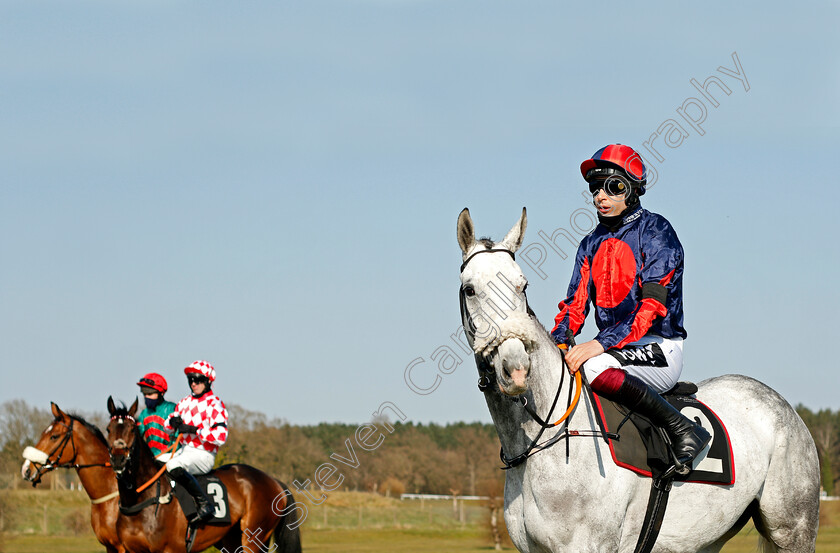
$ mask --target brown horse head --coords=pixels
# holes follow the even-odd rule
[[[22,477],[34,485],[38,484],[42,475],[57,468],[75,468],[80,465],[85,466],[105,466],[102,456],[107,450],[104,437],[99,429],[77,416],[63,412],[55,403],[51,403],[51,408],[54,419],[43,431],[37,443],[24,449],[23,456],[26,460],[21,469]]]
[[[130,408],[127,409],[123,406],[117,408],[113,400],[109,395],[107,405],[110,416],[110,421],[107,427],[107,440],[112,467],[118,476],[122,474],[129,465],[131,458],[131,453],[135,450],[136,430],[137,423],[135,417],[138,406],[138,399],[134,401]]]
[[[52,411],[55,418],[51,424],[43,431],[38,442],[34,447],[30,446],[24,449],[23,455],[26,460],[22,466],[21,473],[24,479],[31,482],[35,487],[40,481],[42,475],[53,470],[59,466],[74,463],[77,452],[73,438],[73,431],[74,419],[62,411],[55,403],[51,403]]]

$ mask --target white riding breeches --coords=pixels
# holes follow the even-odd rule
[[[170,459],[166,463],[167,470],[170,471],[175,468],[181,467],[191,474],[202,474],[210,472],[213,468],[215,460],[215,455],[203,449],[196,448],[192,446],[186,445],[174,453]]]
[[[610,368],[622,369],[640,379],[657,392],[662,393],[669,390],[678,382],[683,366],[683,338],[671,339],[651,335],[645,337],[622,348],[609,350],[590,359],[584,363],[585,373],[590,383],[594,381],[601,373]]]

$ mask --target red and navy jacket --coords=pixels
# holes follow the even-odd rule
[[[684,338],[688,335],[683,327],[682,281],[684,266],[684,254],[682,246],[671,224],[662,216],[648,211],[638,205],[620,219],[615,226],[608,227],[603,221],[581,241],[577,253],[574,271],[568,290],[568,297],[558,305],[560,310],[551,333],[556,343],[567,344],[566,331],[570,329],[575,336],[579,334],[590,309],[590,303],[594,304],[596,322],[599,332],[595,338],[605,349],[620,348],[650,334],[671,338]]]

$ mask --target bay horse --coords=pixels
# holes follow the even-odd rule
[[[117,481],[109,462],[109,454],[106,439],[99,429],[78,416],[64,413],[55,403],[50,403],[54,421],[46,427],[36,445],[28,447],[24,450],[25,461],[21,470],[22,477],[36,486],[44,474],[58,468],[72,468],[76,470],[82,485],[91,501],[91,524],[98,541],[105,546],[107,553],[124,553],[125,549],[120,543],[116,529],[118,514]]]
[[[528,282],[513,256],[522,243],[527,221],[524,207],[520,219],[501,242],[476,240],[469,211],[465,208],[458,217],[457,236],[462,254],[461,281],[461,315],[468,342],[474,350],[485,398],[500,439],[504,457],[527,459],[506,471],[504,514],[513,544],[523,553],[574,552],[632,552],[641,531],[651,483],[635,473],[615,465],[607,445],[599,437],[595,412],[586,393],[565,425],[580,436],[566,439],[563,446],[541,449],[532,445],[543,429],[520,403],[526,398],[530,410],[547,419],[557,397],[570,397],[571,379],[561,378],[566,370],[562,355],[528,306],[525,291]],[[747,376],[727,375],[699,382],[696,397],[716,412],[729,432],[737,475],[732,485],[713,485],[675,481],[654,553],[717,552],[752,517],[763,552],[813,553],[819,524],[819,468],[816,448],[808,429],[792,407],[773,389]],[[563,427],[543,434],[549,442]]]
[[[111,417],[107,430],[107,440],[111,462],[118,486],[121,506],[123,510],[141,506],[144,501],[160,497],[169,499],[145,507],[132,514],[120,514],[116,527],[120,539],[129,553],[180,553],[186,551],[185,538],[188,524],[178,503],[172,496],[169,478],[160,472],[162,465],[156,461],[150,449],[141,436],[135,419],[138,403],[136,399],[130,408],[117,407],[109,396],[107,409]],[[228,492],[230,525],[206,524],[198,528],[192,549],[198,551],[213,546],[230,553],[245,551],[250,552],[301,553],[301,545],[297,515],[294,497],[286,485],[255,468],[244,464],[233,464],[220,467],[213,472],[224,484]],[[139,488],[147,482],[154,483],[138,493]],[[273,537],[275,544],[269,548],[269,541]]]

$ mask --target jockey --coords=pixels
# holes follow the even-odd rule
[[[137,424],[141,434],[149,446],[156,458],[163,461],[169,458],[169,454],[163,455],[175,438],[165,430],[164,424],[175,408],[175,403],[163,399],[168,387],[164,377],[157,373],[148,373],[137,382],[145,399],[145,408],[140,414],[137,420]]]
[[[174,480],[192,495],[195,500],[197,511],[196,516],[191,522],[200,522],[210,517],[214,511],[209,499],[193,475],[206,473],[213,469],[216,453],[227,438],[227,420],[228,416],[224,403],[210,388],[215,378],[215,368],[206,361],[201,360],[194,362],[184,369],[192,393],[181,400],[177,405],[172,415],[167,421],[166,428],[173,432],[179,432],[183,437],[182,441],[184,445],[166,464],[167,470]]]
[[[707,431],[684,416],[658,394],[670,390],[677,382],[683,367],[683,341],[687,334],[683,326],[682,276],[684,251],[675,232],[666,218],[641,208],[639,197],[646,192],[646,168],[638,153],[627,145],[613,144],[601,149],[581,164],[581,173],[589,185],[600,224],[580,242],[567,298],[557,305],[560,310],[551,333],[558,346],[565,349],[569,341],[566,334],[579,335],[592,303],[599,332],[594,339],[571,348],[565,358],[572,374],[584,365],[594,391],[635,411],[665,429],[671,438],[679,472],[689,472],[693,460],[712,439]]]

